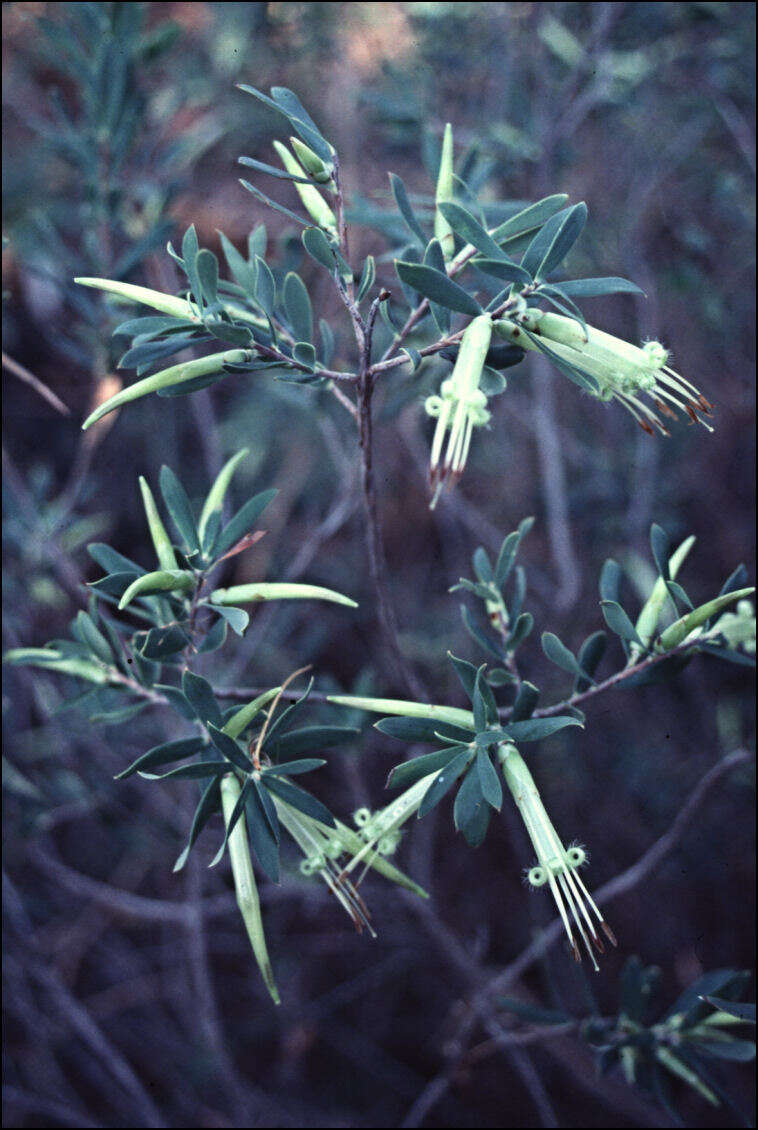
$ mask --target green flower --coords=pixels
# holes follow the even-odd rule
[[[575,960],[581,962],[581,954],[577,940],[577,935],[582,939],[595,971],[598,967],[592,946],[600,953],[604,953],[604,946],[596,928],[595,919],[613,945],[617,945],[615,937],[588,891],[578,871],[587,861],[587,852],[577,843],[565,849],[549,818],[530,772],[515,746],[510,743],[502,743],[498,748],[498,755],[504,778],[510,789],[524,822],[537,856],[537,864],[529,869],[526,877],[533,888],[549,885],[565,929]]]
[[[595,386],[587,390],[604,401],[618,400],[633,416],[645,431],[652,435],[654,426],[663,435],[671,434],[659,416],[676,420],[677,410],[712,431],[712,427],[702,416],[712,416],[712,406],[693,384],[668,366],[669,353],[659,341],[649,341],[640,348],[590,326],[585,327],[573,319],[552,313],[529,309],[515,321],[505,319],[496,323],[495,328],[502,336],[528,349],[539,350],[534,338],[538,338],[558,360],[567,363],[594,380]]]
[[[491,338],[492,322],[487,314],[473,319],[464,332],[453,372],[442,384],[439,395],[430,396],[425,403],[426,412],[437,420],[430,457],[430,482],[433,492],[431,507],[435,506],[443,486],[455,484],[465,468],[474,427],[484,426],[489,422],[490,414],[486,407],[487,398],[479,386]],[[443,461],[442,450],[448,428],[450,432]]]

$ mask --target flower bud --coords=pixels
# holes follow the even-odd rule
[[[332,235],[336,237],[337,233],[337,222],[334,214],[329,206],[315,187],[309,184],[305,184],[295,181],[294,185],[306,210],[317,226],[322,228]],[[294,176],[305,177],[306,173],[286,147],[276,139],[273,144],[286,170]]]
[[[453,164],[453,135],[451,123],[447,123],[444,131],[435,199],[436,206],[434,222],[434,234],[440,245],[446,262],[453,257],[454,249],[454,236],[452,228],[440,210],[439,205],[444,202],[452,201],[454,197]]]
[[[333,167],[327,167],[320,157],[316,154],[303,142],[299,138],[292,136],[289,140],[296,157],[304,169],[317,183],[327,184],[332,180]]]

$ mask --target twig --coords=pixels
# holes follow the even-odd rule
[[[600,906],[639,885],[677,846],[710,792],[723,777],[737,767],[750,761],[752,755],[746,750],[737,750],[723,758],[704,775],[684,803],[667,831],[629,868],[599,888],[592,896]],[[459,1049],[465,1045],[476,1024],[481,1018],[486,1024],[497,1008],[493,1000],[506,991],[563,935],[563,923],[556,918],[516,959],[489,980],[476,992],[458,1029],[454,1043]],[[433,1107],[442,1099],[452,1083],[458,1067],[458,1058],[431,1080],[416,1100],[402,1123],[404,1127],[420,1126]]]
[[[70,415],[70,408],[36,376],[8,355],[3,350],[2,355],[2,366],[32,388],[57,411],[64,415]]]

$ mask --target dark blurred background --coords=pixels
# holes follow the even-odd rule
[[[537,520],[522,549],[537,632],[522,651],[522,669],[550,701],[570,689],[540,653],[538,631],[555,630],[572,649],[601,624],[596,577],[610,555],[625,567],[628,607],[652,584],[649,524],[698,539],[681,577],[693,598],[709,599],[740,560],[754,577],[754,8],[740,3],[275,3],[139,4],[152,42],[134,79],[140,100],[127,157],[83,182],[76,163],[108,152],[90,139],[83,157],[56,118],[56,96],[81,120],[77,75],[44,27],[76,28],[74,9],[109,9],[112,5],[3,4],[4,352],[51,388],[72,411],[65,418],[4,364],[4,646],[38,645],[64,633],[96,571],[85,543],[103,539],[145,564],[150,560],[136,478],[170,464],[199,499],[225,456],[250,446],[234,499],[277,485],[264,540],[235,579],[302,579],[347,591],[361,602],[358,614],[287,603],[257,612],[247,637],[201,667],[218,684],[272,685],[300,664],[313,663],[318,688],[409,694],[378,662],[378,630],[361,523],[352,422],[327,394],[247,376],[187,398],[139,401],[85,441],[78,425],[94,399],[110,393],[117,356],[106,306],[77,294],[70,277],[122,270],[131,281],[170,290],[179,284],[163,246],[194,221],[202,244],[219,252],[217,228],[239,245],[265,219],[273,260],[302,269],[321,316],[333,319],[340,363],[351,364],[351,330],[314,263],[301,263],[298,236],[238,186],[238,154],[270,161],[277,122],[233,84],[294,88],[339,152],[349,195],[390,208],[387,171],[396,171],[415,194],[433,191],[424,163],[449,119],[461,152],[475,143],[491,168],[490,197],[526,201],[560,190],[587,201],[591,221],[572,259],[572,277],[622,274],[648,293],[588,301],[587,320],[632,341],[661,337],[681,371],[716,405],[715,434],[681,424],[665,442],[643,434],[624,411],[580,396],[573,385],[528,359],[510,378],[456,493],[429,512],[425,473],[430,427],[421,399],[443,370],[392,376],[378,392],[377,452],[379,505],[403,649],[436,701],[461,702],[445,651],[478,659],[447,588],[465,574],[477,544],[496,553],[503,536],[529,513]],[[614,1076],[598,1080],[587,1047],[567,1039],[523,1049],[518,1060],[486,1046],[487,1031],[474,1028],[475,1054],[450,1046],[473,988],[516,956],[553,914],[548,899],[520,885],[530,850],[515,818],[506,813],[475,853],[454,835],[448,813],[412,827],[398,859],[431,893],[430,908],[415,906],[373,877],[364,885],[380,938],[357,938],[336,906],[292,868],[280,887],[262,886],[266,926],[284,1006],[271,1008],[221,868],[206,870],[217,842],[209,832],[181,877],[170,872],[195,801],[190,782],[162,790],[138,779],[116,785],[112,774],[177,726],[156,711],[128,726],[92,727],[64,704],[62,681],[37,671],[13,670],[4,682],[6,1117],[10,1126],[400,1126],[424,1088],[450,1065],[450,1086],[426,1115],[425,1126],[671,1125],[666,1114]],[[531,751],[530,763],[558,830],[589,845],[591,888],[630,866],[668,827],[690,789],[723,754],[753,744],[752,672],[702,657],[667,685],[607,693],[588,708],[587,730],[558,735]],[[662,1005],[705,969],[753,966],[752,771],[742,769],[720,784],[673,854],[645,884],[614,903],[609,914],[621,944],[590,983],[558,945],[520,980],[512,995],[588,1013],[593,992],[603,1015],[618,1007],[618,972],[630,952],[662,969]],[[338,813],[382,803],[384,778],[402,748],[365,726],[360,747],[332,756],[316,787]],[[373,251],[390,286],[389,243],[367,227],[353,228],[354,261]],[[688,1125],[733,1124],[682,1086],[681,1109]],[[729,1084],[747,1102],[751,1070],[736,1065]],[[287,185],[271,194],[293,205]]]

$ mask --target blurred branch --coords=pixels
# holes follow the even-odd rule
[[[22,365],[16,361],[3,351],[2,356],[2,364],[9,372],[31,387],[57,411],[64,415],[70,415],[70,410],[49,387]]]

